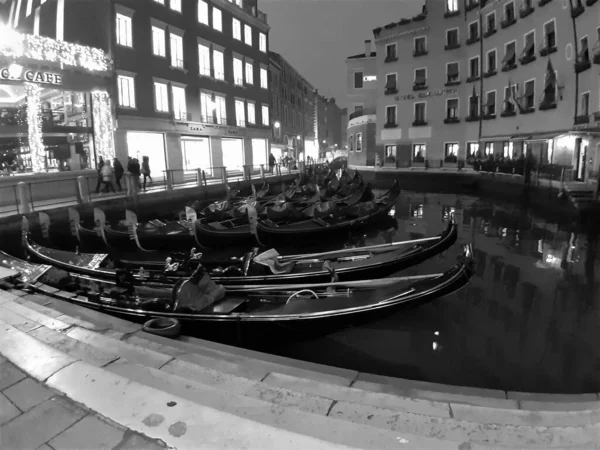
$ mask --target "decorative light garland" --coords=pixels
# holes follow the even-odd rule
[[[26,82],[24,85],[26,94],[27,110],[28,136],[29,147],[31,158],[33,172],[38,173],[47,171],[45,147],[43,142],[41,108],[41,87],[37,84]]]
[[[97,158],[102,157],[104,161],[111,160],[115,157],[114,134],[114,128],[112,112],[112,106],[110,97],[108,93],[104,91],[94,91],[92,94],[92,103],[94,130],[94,142]]]
[[[46,37],[19,33],[11,28],[0,26],[0,56],[12,58],[27,58],[41,61],[59,63],[69,66],[81,68],[90,71],[108,71],[111,67],[111,61],[103,50],[64,41],[59,41]]]

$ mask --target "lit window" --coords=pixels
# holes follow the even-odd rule
[[[199,57],[199,74],[205,76],[211,76],[210,48],[208,46],[200,44],[198,45]]]
[[[202,91],[200,101],[201,99],[201,123],[213,123],[213,111],[217,104],[213,102],[210,94],[203,92]]]
[[[246,62],[245,67],[246,84],[254,84],[253,79],[253,64],[250,62]]]
[[[182,120],[187,120],[187,114],[186,97],[185,88],[182,87],[172,86],[173,108],[174,115],[175,119]]]
[[[116,22],[117,44],[124,46],[132,47],[132,27],[131,18],[127,16],[116,13]]]
[[[221,10],[218,9],[213,6],[212,14],[213,24],[212,22],[213,29],[217,30],[218,31],[222,31],[222,15]]]
[[[166,56],[165,47],[165,30],[154,26],[153,25],[152,29],[153,55],[165,57]]]
[[[165,1],[163,0],[154,0],[155,2],[163,5],[165,4]]]
[[[224,57],[223,52],[217,50],[213,50],[214,79],[223,80],[225,79],[224,68]]]
[[[262,33],[259,33],[259,50],[262,52],[266,53],[267,51],[267,38],[266,34]]]
[[[245,114],[245,105],[244,101],[240,100],[235,100],[235,108],[236,120],[237,126],[241,127],[245,127],[246,123]]]
[[[458,10],[458,0],[446,0],[446,11],[449,12],[457,12]]]
[[[362,133],[357,133],[356,136],[356,144],[355,151],[358,152],[362,151]]]
[[[241,22],[237,19],[233,18],[232,21],[232,26],[233,38],[237,40],[241,40]]]
[[[252,28],[248,25],[246,24],[244,27],[244,35],[245,43],[248,45],[252,46]]]
[[[263,104],[261,109],[262,119],[262,124],[265,126],[269,126],[269,106]]]
[[[256,123],[256,119],[255,104],[251,102],[247,102],[248,116],[248,123],[250,124],[254,124]]]
[[[182,68],[184,67],[183,54],[183,40],[181,36],[170,33],[171,64],[173,67]]]
[[[215,108],[217,119],[217,123],[220,124],[226,124],[227,120],[226,108],[226,104],[225,97],[221,96],[215,96]]]
[[[260,71],[260,80],[261,88],[266,89],[268,89],[268,73],[266,69],[265,68],[261,68]]]
[[[181,12],[181,0],[170,0],[170,9],[174,11]]]
[[[155,107],[156,111],[163,112],[169,112],[168,94],[167,85],[163,83],[159,83],[155,82],[154,84],[155,100]]]
[[[134,78],[128,76],[118,75],[118,96],[119,106],[134,108],[136,107],[135,96],[134,82]]]
[[[458,155],[459,144],[457,143],[446,143],[445,146],[445,156],[447,157],[452,156],[457,157]]]
[[[204,0],[198,0],[198,22],[207,25],[209,24],[209,20],[208,5]]]
[[[241,59],[237,58],[233,58],[233,64],[234,80],[234,84],[239,85],[243,85],[243,64]]]
[[[26,15],[27,17],[31,15],[32,11],[32,6],[33,1],[31,0],[27,0],[26,13]],[[19,5],[20,7],[20,4]]]

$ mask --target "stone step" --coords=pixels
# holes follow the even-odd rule
[[[224,392],[234,397],[229,400],[229,404],[246,404],[251,399],[262,402],[261,410],[285,407],[296,414],[309,413],[324,417],[330,414],[343,421],[391,431],[437,437],[457,442],[469,435],[471,441],[515,446],[541,439],[546,447],[552,443],[556,434],[563,435],[572,444],[579,444],[589,437],[585,432],[574,441],[564,427],[594,423],[598,402],[591,402],[575,417],[566,412],[542,413],[549,426],[533,428],[532,424],[546,425],[535,412],[519,410],[518,401],[499,398],[483,398],[485,406],[453,402],[466,400],[458,387],[450,396],[432,392],[440,398],[426,400],[417,398],[432,393],[386,385],[368,376],[357,377],[353,387],[339,383],[339,379],[325,376],[320,379],[317,373],[293,371],[289,374],[276,372],[283,367],[261,367],[265,362],[245,366],[195,352],[199,345],[170,340],[140,332],[130,336],[111,330],[101,334],[82,328],[58,322],[33,309],[28,311],[29,301],[22,296],[19,303],[7,308],[5,302],[0,309],[13,314],[10,318],[15,323],[14,314],[20,315],[26,324],[36,319],[47,324],[30,330],[31,335],[93,365],[99,365],[123,375],[128,371],[139,378],[134,381],[158,387],[170,376],[177,377],[175,382],[169,384],[174,395],[182,395],[177,389],[190,384],[202,396],[208,391],[213,392],[214,407],[222,405]],[[498,431],[498,424],[510,425],[509,430]],[[364,391],[360,387],[370,387],[381,392]],[[134,368],[134,361],[147,366]]]

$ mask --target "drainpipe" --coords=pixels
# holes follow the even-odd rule
[[[575,85],[574,108],[574,116],[573,123],[575,126],[578,110],[579,88],[579,73],[575,72]],[[576,23],[576,19],[572,17],[572,21],[573,32],[574,42],[575,60],[575,64],[577,64],[577,58],[579,53],[578,44],[578,36]],[[573,0],[569,0],[570,7],[569,12],[572,16],[573,6]],[[576,0],[574,1],[580,1]]]
[[[483,96],[484,88],[483,90],[484,78],[483,74],[484,66],[483,60],[484,58],[484,47],[483,26],[482,19],[483,21],[482,8],[482,0],[480,0],[478,12],[479,22],[479,30],[478,30],[480,38],[479,51],[479,68],[480,78],[479,101],[479,113],[478,136],[478,147],[480,151],[480,147],[482,134],[483,120]]]

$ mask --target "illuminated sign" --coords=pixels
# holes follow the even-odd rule
[[[0,69],[0,80],[9,80],[33,82],[35,83],[57,85],[62,85],[62,75],[50,72],[42,72],[27,70],[24,67],[17,64],[13,64],[7,68]]]
[[[363,77],[363,81],[368,82],[372,81],[376,81],[377,77],[378,76],[372,75],[370,76],[365,76]]]
[[[413,100],[419,98],[419,99],[424,98],[436,96],[440,96],[453,95],[458,93],[458,90],[454,89],[445,89],[441,90],[421,92],[417,94],[408,94],[400,96],[396,96],[395,99],[396,101],[405,100]]]

